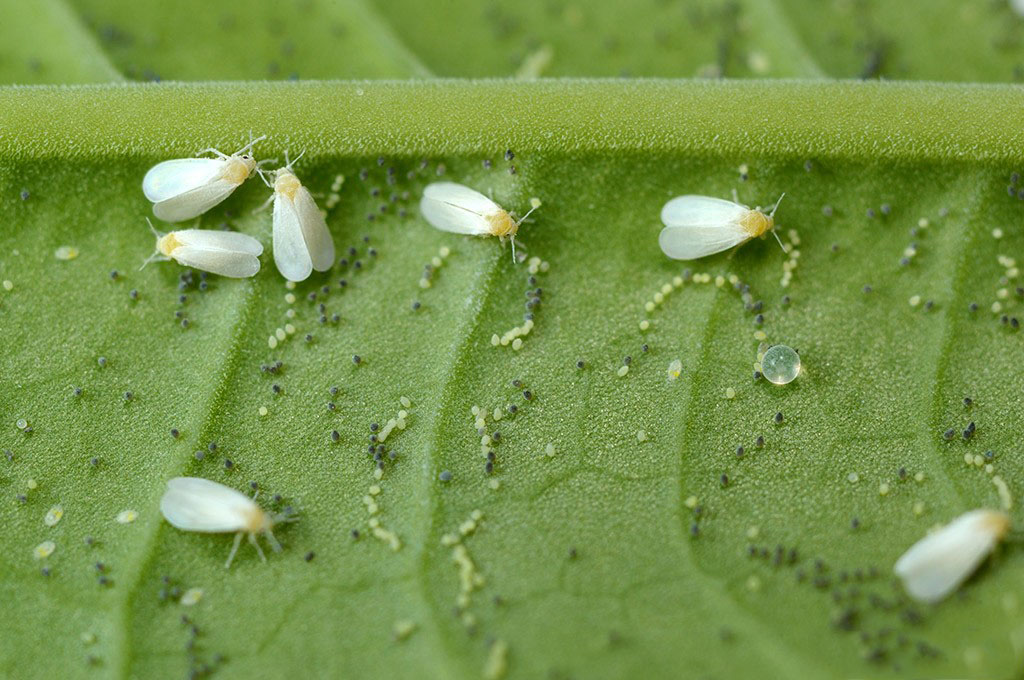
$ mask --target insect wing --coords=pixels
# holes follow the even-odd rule
[[[335,254],[334,243],[324,218],[317,206],[309,191],[303,186],[296,192],[292,208],[298,219],[313,268],[318,271],[328,271],[333,265]]]
[[[260,263],[257,257],[249,253],[216,249],[206,249],[194,246],[181,246],[172,251],[172,256],[179,264],[230,278],[247,278],[255,275],[260,270]]]
[[[178,222],[194,218],[204,213],[227,198],[239,185],[226,179],[217,179],[180,194],[154,204],[153,209],[154,215],[165,222]]]
[[[293,203],[282,195],[278,194],[274,199],[273,218],[273,252],[275,264],[282,276],[291,281],[302,281],[310,276],[313,266],[311,256],[307,247],[299,215]]]
[[[661,218],[665,226],[659,236],[659,244],[664,253],[673,259],[686,260],[695,259],[723,251],[746,241],[750,236],[739,224],[739,220],[748,212],[748,208],[733,202],[706,196],[686,195],[671,199],[662,207]]]
[[[221,159],[199,158],[187,158],[164,161],[152,167],[145,175],[142,186],[144,194],[151,202],[158,203],[200,187],[215,180],[224,168],[225,161]]]
[[[168,522],[180,529],[199,532],[232,532],[246,529],[247,519],[254,511],[262,512],[251,499],[233,489],[206,479],[190,477],[178,477],[168,481],[167,488],[161,500],[161,511]]]
[[[453,233],[481,235],[490,233],[490,224],[486,217],[502,209],[498,205],[482,194],[463,185],[448,182],[432,183],[425,188],[420,205],[421,212],[426,220],[436,228]]]
[[[679,226],[715,226],[732,222],[738,222],[749,209],[739,204],[727,200],[704,196],[694,195],[682,195],[674,198],[665,203],[661,212],[661,220],[666,227]]]
[[[218,230],[187,229],[175,231],[175,236],[178,242],[187,246],[194,246],[206,249],[218,249],[249,254],[255,256],[261,255],[263,251],[263,245],[256,239],[243,233]]]

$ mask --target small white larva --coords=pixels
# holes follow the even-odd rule
[[[164,161],[152,167],[145,175],[142,186],[145,196],[154,203],[153,212],[156,217],[166,222],[179,222],[197,217],[224,200],[249,177],[258,165],[249,150],[266,136],[260,136],[229,156],[214,149],[207,149],[199,153],[213,152],[217,158],[187,158]]]
[[[907,591],[914,599],[928,603],[935,603],[945,598],[970,576],[1006,534],[1010,526],[1009,516],[1002,512],[985,509],[980,509],[967,512],[946,525],[921,539],[903,554],[895,564],[894,572],[902,581]]]
[[[784,193],[769,213],[765,215],[759,207],[752,210],[737,202],[705,196],[691,195],[678,196],[668,201],[662,208],[661,219],[665,226],[659,234],[659,246],[668,257],[679,260],[690,260],[721,252],[740,245],[771,230],[778,240],[774,230],[774,215]]]
[[[288,161],[286,153],[286,166],[275,171],[273,185],[261,174],[266,184],[273,189],[273,252],[275,263],[280,273],[290,281],[302,281],[309,277],[312,271],[327,271],[333,266],[335,251],[333,240],[324,218],[310,193],[291,170],[294,161]]]
[[[173,259],[182,265],[232,278],[244,278],[254,276],[260,269],[259,257],[263,251],[263,246],[255,238],[241,233],[212,230],[189,229],[174,231],[164,234],[158,232],[147,218],[150,228],[156,237],[156,250],[144,263],[143,268],[151,261]]]
[[[161,511],[169,523],[181,530],[208,533],[238,532],[224,568],[229,568],[240,544],[242,537],[245,533],[265,563],[266,559],[256,540],[256,535],[263,532],[274,550],[279,552],[282,548],[273,535],[274,518],[251,499],[238,491],[207,479],[192,477],[180,477],[169,480],[160,504]]]
[[[497,236],[502,243],[506,237],[512,242],[513,258],[515,257],[515,237],[520,226],[539,205],[539,201],[532,201],[530,210],[521,218],[517,220],[508,212],[486,196],[466,186],[450,182],[439,182],[428,185],[424,190],[420,205],[421,213],[430,224],[441,230],[454,233],[483,236]]]

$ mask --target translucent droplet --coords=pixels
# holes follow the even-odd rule
[[[801,364],[799,355],[790,347],[783,345],[774,345],[766,351],[761,363],[763,376],[772,383],[780,385],[787,384],[795,379],[800,372]]]

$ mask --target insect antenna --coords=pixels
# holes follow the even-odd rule
[[[295,159],[289,160],[288,152],[286,149],[285,154],[286,165],[285,168],[289,169],[304,155],[306,151],[304,149]]]
[[[776,239],[785,254],[788,252],[785,246],[778,235],[774,227],[771,229],[773,235]]]
[[[154,252],[145,260],[139,269],[141,271],[151,262],[158,258],[160,255],[160,250],[155,248]],[[151,231],[158,240],[164,235],[155,229],[148,217],[145,217],[146,221]]]
[[[768,215],[769,218],[773,218],[776,211],[785,195],[784,191],[778,199],[772,209]],[[788,252],[785,246],[782,242],[776,231],[773,225],[772,232],[779,244],[783,251],[784,252]]]
[[[262,135],[254,139],[252,138],[252,134],[250,131],[250,140],[248,144],[244,146],[232,155],[239,155],[249,150],[256,144],[266,139],[268,135]]]

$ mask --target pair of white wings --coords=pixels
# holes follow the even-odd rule
[[[296,191],[293,201],[281,193],[275,194],[273,212],[273,251],[276,267],[285,278],[292,281],[302,281],[309,277],[312,270],[327,271],[332,267],[335,254],[334,243],[325,221],[308,190],[303,186]]]
[[[692,260],[726,250],[747,241],[751,237],[742,227],[739,221],[750,209],[734,202],[717,198],[694,195],[684,195],[672,199],[663,206],[661,216],[664,227],[659,235],[659,246],[668,257],[680,260]]]
[[[187,158],[164,161],[152,167],[146,174],[143,181],[143,191],[147,198],[154,203],[153,210],[155,216],[166,222],[179,222],[197,217],[227,198],[239,185],[221,176],[229,159]]]
[[[421,212],[426,220],[436,228],[453,233],[476,235],[488,235],[492,229],[487,217],[503,210],[500,206],[479,192],[460,184],[448,182],[439,182],[428,185],[424,190],[420,205]]]
[[[191,477],[178,477],[168,481],[166,490],[160,502],[161,511],[167,521],[177,528],[189,531],[212,533],[235,532],[249,529],[251,518],[264,512],[255,502],[238,491],[207,479]]]
[[[263,246],[255,239],[242,233],[211,230],[187,229],[174,232],[174,236],[180,245],[173,250],[170,256],[182,265],[232,278],[244,278],[254,276],[260,269],[259,257],[263,251]]]
[[[921,539],[903,554],[894,566],[894,571],[902,580],[908,592],[917,600],[931,603],[940,601],[952,592],[975,571],[978,566],[993,550],[1001,535],[993,532],[992,527],[999,525],[998,513],[988,510],[974,510],[960,516],[942,528]]]

